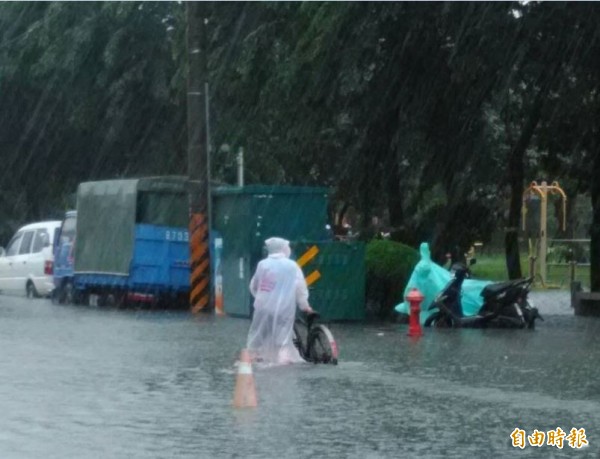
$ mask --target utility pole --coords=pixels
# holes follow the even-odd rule
[[[193,313],[209,309],[211,303],[209,233],[209,152],[207,146],[207,85],[205,17],[203,13],[204,3],[191,1],[186,3],[188,68],[187,85],[187,119],[188,141],[188,172],[190,183],[190,211],[189,234],[190,256],[190,306]]]

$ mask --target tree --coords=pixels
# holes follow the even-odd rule
[[[173,58],[170,31],[173,5],[136,3],[69,4],[63,3],[29,4],[1,4],[2,16],[8,22],[3,39],[0,89],[2,154],[8,173],[0,177],[2,187],[21,195],[26,208],[26,219],[40,219],[57,214],[64,205],[63,196],[74,192],[77,184],[84,180],[164,172],[184,172],[185,150],[180,141],[185,113],[178,108],[177,93],[171,85],[176,66]]]

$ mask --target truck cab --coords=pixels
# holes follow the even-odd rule
[[[66,213],[61,225],[55,234],[54,249],[54,286],[53,299],[59,303],[68,304],[73,302],[74,286],[73,282],[74,264],[74,254],[76,235],[77,212],[74,209]]]

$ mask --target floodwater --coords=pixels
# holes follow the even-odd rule
[[[600,319],[574,317],[564,296],[534,294],[534,300],[546,318],[535,331],[497,330],[425,330],[425,336],[417,342],[409,341],[406,325],[331,324],[341,351],[339,366],[302,365],[254,370],[260,405],[256,409],[236,410],[230,407],[234,384],[234,363],[244,342],[249,322],[243,319],[194,317],[184,312],[141,312],[52,305],[49,301],[0,296],[0,458],[205,458],[228,457],[256,458],[511,457],[600,457]],[[509,434],[518,427],[530,434],[534,431],[585,429],[588,448],[574,449],[565,442],[562,450],[552,446],[513,448]]]

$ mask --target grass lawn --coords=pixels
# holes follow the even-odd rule
[[[471,269],[475,278],[497,281],[503,281],[508,279],[504,254],[477,254],[477,263]],[[548,279],[547,284],[552,287],[556,288],[569,289],[570,277],[569,266],[548,266]],[[577,266],[575,279],[581,282],[584,288],[589,288],[589,266]],[[521,263],[522,272],[524,276],[528,276],[528,256],[521,256]],[[538,282],[535,287],[540,288],[542,287]]]

